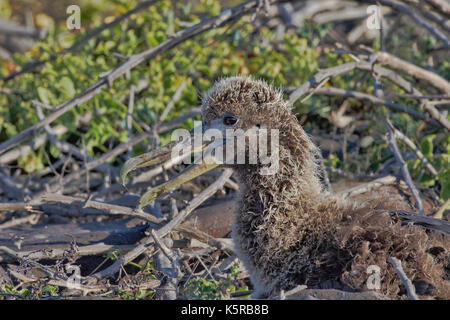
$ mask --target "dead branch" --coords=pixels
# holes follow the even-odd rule
[[[44,129],[50,142],[57,148],[64,153],[70,154],[77,158],[86,162],[87,161],[92,162],[93,160],[86,152],[79,149],[73,145],[67,142],[63,141],[57,139],[55,134],[52,128],[48,125],[44,127]],[[114,168],[107,164],[102,164],[96,167],[98,170],[104,173],[111,172],[118,172],[117,168]],[[36,112],[39,120],[43,120],[45,118],[41,107],[44,104],[40,103],[33,102],[33,104],[36,108]]]
[[[33,150],[37,149],[46,143],[49,137],[47,133],[45,132],[34,139],[30,142],[24,145],[20,146],[5,153],[0,156],[0,167],[16,160],[20,157],[25,157]],[[62,125],[57,125],[51,130],[55,135],[59,136],[67,132],[67,128]]]
[[[379,3],[390,7],[407,15],[413,19],[416,23],[427,30],[443,43],[448,49],[450,46],[450,42],[448,38],[438,29],[434,27],[429,23],[421,16],[417,13],[412,10],[409,6],[404,3],[400,2],[396,0],[365,0],[365,2],[375,3],[375,4]]]
[[[159,247],[165,256],[173,263],[175,259],[174,258],[171,254],[170,250],[162,241],[156,233],[155,230],[152,229],[150,232],[155,244]]]
[[[41,214],[33,214],[25,217],[13,219],[2,224],[0,224],[0,230],[5,229],[24,224],[32,224],[32,225],[37,223],[39,219],[40,215]]]
[[[312,78],[300,86],[296,88],[293,92],[290,93],[289,98],[289,104],[292,105],[304,94],[315,88],[326,79],[340,74],[346,73],[356,68],[356,62],[352,62],[344,64],[338,66],[325,69],[321,70],[315,74]]]
[[[408,92],[412,93],[419,96],[423,96],[421,92],[413,87],[412,84],[403,78],[397,73],[392,70],[387,69],[373,64],[368,61],[358,60],[354,67],[363,70],[371,72],[386,78],[402,88]],[[445,116],[438,111],[428,100],[424,100],[424,107],[436,121],[437,121],[444,127],[450,131],[450,121],[447,120]],[[336,50],[337,53],[343,53],[367,57],[366,53],[351,52],[344,50]],[[298,98],[309,90],[305,84],[295,90],[296,91],[302,87],[304,87],[303,90],[308,89],[305,91],[299,91],[298,96],[292,98]],[[337,69],[335,71],[340,73],[334,74],[345,73],[354,69],[349,66],[347,71]],[[332,68],[324,70],[329,70],[328,72],[332,73]],[[324,71],[319,71],[313,78],[317,76],[320,72]],[[322,76],[317,78],[322,79]],[[295,99],[291,102],[294,103]]]
[[[406,183],[411,191],[416,203],[420,215],[424,215],[424,212],[421,199],[419,193],[414,184],[411,178],[405,161],[404,161],[399,149],[396,143],[394,131],[395,129],[389,120],[390,119],[385,119],[384,121],[386,129],[388,133],[388,142],[392,150],[397,161],[401,167],[402,174]]]
[[[436,177],[438,174],[437,170],[433,167],[433,166],[426,158],[417,146],[405,135],[402,132],[395,128],[391,128],[394,132],[395,138],[399,139],[400,140],[408,146],[414,153],[419,160],[423,162],[423,163],[427,169],[432,175]]]
[[[400,104],[378,98],[367,94],[330,87],[324,88],[318,87],[328,78],[349,72],[355,69],[359,69],[376,73],[386,77],[406,90],[413,93],[421,95],[422,94],[408,82],[392,71],[372,64],[369,61],[359,60],[360,61],[348,63],[333,67],[321,70],[315,74],[312,78],[300,86],[291,91],[289,95],[289,103],[292,105],[303,95],[307,93],[333,95],[348,97],[353,97],[359,99],[368,100],[377,105],[383,104],[396,111],[404,112],[416,118],[436,125],[443,126],[450,130],[450,122],[433,106],[426,102],[424,106],[435,120],[431,120],[419,112]]]
[[[175,228],[175,230],[180,232],[190,237],[198,240],[209,245],[214,247],[218,249],[225,250],[232,254],[234,253],[234,247],[231,241],[227,241],[226,239],[222,239],[213,237],[206,233],[200,230],[192,228],[187,225],[183,224]]]
[[[404,72],[409,75],[425,81],[437,88],[447,95],[450,94],[450,83],[443,78],[437,74],[419,67],[413,64],[403,60],[390,54],[386,52],[376,52],[375,55],[377,61],[384,65],[387,65],[392,68],[396,70]]]
[[[173,242],[171,238],[167,237],[161,240],[152,229],[152,236],[154,237],[155,243],[159,246],[161,250],[155,255],[154,264],[155,262],[155,268],[166,275],[168,276],[165,282],[157,288],[156,293],[161,299],[166,300],[173,300],[177,299],[178,292],[177,287],[178,282],[182,275],[179,269],[178,264],[178,255],[175,249],[171,250],[168,247],[168,246],[172,247]]]
[[[163,122],[169,113],[172,108],[179,99],[183,91],[186,87],[186,83],[184,80],[180,86],[179,86],[169,102],[158,120],[159,122]]]
[[[231,169],[227,169],[222,173],[221,177],[190,201],[188,205],[172,220],[156,231],[159,237],[163,237],[171,231],[183,221],[190,213],[221,188],[222,188],[225,183],[232,173]],[[150,237],[147,240],[125,255],[119,258],[109,267],[91,276],[97,280],[113,276],[118,271],[122,265],[131,261],[147,250],[148,246],[154,243],[154,239]]]
[[[444,14],[449,15],[450,15],[450,4],[444,0],[426,0],[426,2],[430,3],[430,4]]]
[[[134,245],[116,245],[106,244],[101,242],[92,245],[78,246],[77,255],[82,256],[87,256],[100,255],[105,253],[114,251],[118,250],[121,252],[127,252],[134,248]],[[50,248],[52,249],[34,250],[25,250],[16,253],[21,258],[26,258],[31,260],[54,259],[59,259],[64,257],[67,251],[67,248]],[[0,263],[12,263],[18,259],[12,258],[8,255],[0,255]]]
[[[391,216],[395,218],[400,219],[408,223],[412,223],[423,227],[432,230],[438,231],[446,235],[450,235],[450,222],[446,221],[447,220],[440,219],[424,216],[418,215],[414,213],[403,210],[375,210],[375,212],[388,212]]]
[[[286,300],[349,300],[390,300],[389,298],[383,295],[373,291],[355,292],[350,292],[334,289],[304,289],[302,290],[298,290],[293,293],[288,295],[286,291],[285,296]]]
[[[80,208],[93,208],[104,211],[106,213],[113,215],[123,215],[140,218],[152,223],[158,224],[164,221],[164,219],[157,218],[149,214],[142,211],[137,211],[131,208],[127,207],[100,202],[82,198],[78,197],[73,197],[50,193],[45,193],[47,194],[42,195],[41,200],[45,202],[54,202],[68,204]]]
[[[340,197],[346,198],[365,193],[369,192],[375,189],[385,185],[391,185],[395,183],[396,183],[397,179],[395,176],[390,175],[388,176],[382,177],[374,180],[370,182],[362,184],[357,186],[337,193]]]
[[[314,94],[321,94],[331,96],[338,96],[355,98],[355,99],[368,101],[376,105],[384,105],[390,109],[399,112],[403,112],[415,118],[432,124],[439,127],[442,125],[434,119],[429,119],[427,116],[404,105],[375,97],[376,96],[355,91],[341,89],[333,87],[327,87],[315,90]]]
[[[56,286],[65,287],[73,290],[73,289],[82,291],[84,296],[85,295],[91,292],[99,292],[108,290],[104,285],[87,285],[79,284],[75,285],[69,281],[50,279],[49,280],[45,280],[47,284]],[[43,281],[44,279],[30,277],[20,273],[13,270],[9,270],[9,273],[17,279],[24,282],[29,283],[40,281]]]
[[[0,33],[3,34],[7,35],[11,37],[17,36],[18,37],[23,37],[37,39],[44,37],[44,32],[45,31],[14,24],[9,21],[2,19],[0,19]]]
[[[419,299],[415,291],[415,287],[411,281],[406,275],[404,271],[402,266],[401,261],[394,257],[390,257],[388,260],[393,266],[395,270],[405,287],[408,295],[411,300],[419,300]]]

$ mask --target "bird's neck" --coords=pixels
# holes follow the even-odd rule
[[[252,228],[260,228],[271,221],[289,221],[293,215],[307,215],[311,213],[310,209],[322,200],[324,192],[318,174],[318,167],[316,159],[317,149],[306,134],[301,130],[300,134],[280,141],[279,171],[272,175],[262,175],[258,169],[247,167],[237,168],[236,172],[240,180],[242,200],[236,219]],[[297,145],[292,144],[297,141]]]

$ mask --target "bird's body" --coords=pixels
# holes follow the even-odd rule
[[[427,232],[421,227],[393,221],[387,213],[373,212],[376,207],[395,209],[395,203],[389,203],[389,198],[370,202],[363,205],[336,198],[323,189],[318,174],[317,149],[300,125],[280,93],[263,82],[241,77],[224,79],[214,87],[205,98],[203,106],[203,116],[206,123],[225,114],[232,114],[240,120],[240,128],[245,129],[261,124],[270,129],[278,129],[280,138],[280,170],[274,175],[261,175],[256,165],[232,165],[240,183],[241,197],[235,215],[232,234],[238,255],[250,274],[255,290],[255,297],[266,297],[302,284],[317,286],[331,281],[340,284],[344,289],[366,290],[370,265],[379,266],[381,273],[381,292],[392,297],[397,297],[401,282],[388,260],[391,256],[401,260],[405,271],[413,282],[424,281],[434,287],[433,297],[450,298],[450,281],[444,281],[445,273],[443,262],[448,264],[450,241],[448,236]],[[429,253],[434,247],[439,256]]]
[[[345,290],[368,290],[368,279],[374,269],[379,271],[380,287],[377,291],[396,299],[401,295],[402,283],[388,259],[394,257],[400,260],[407,276],[416,284],[423,284],[419,294],[442,299],[450,299],[450,282],[446,274],[450,267],[450,238],[448,234],[426,230],[422,227],[393,220],[388,213],[373,209],[400,209],[395,201],[390,201],[389,195],[373,196],[374,200],[360,204],[337,197],[324,190],[319,178],[318,161],[319,151],[302,128],[282,94],[265,83],[246,77],[234,77],[219,81],[204,98],[202,108],[203,124],[208,128],[214,128],[222,132],[228,129],[245,131],[259,129],[277,130],[279,139],[279,170],[271,175],[261,174],[262,162],[238,164],[226,164],[233,169],[240,184],[240,201],[234,216],[232,235],[238,256],[248,271],[255,289],[254,297],[260,298],[278,294],[280,290],[287,290],[305,284],[310,287],[322,287],[330,284]],[[156,155],[150,153],[129,160],[123,169],[123,175],[137,167],[151,164]],[[167,183],[150,191],[140,205],[145,205],[160,193],[168,189]],[[217,166],[204,165],[201,170],[192,170],[189,179],[173,179],[179,181],[185,181]]]

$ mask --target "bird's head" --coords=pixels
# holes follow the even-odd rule
[[[275,129],[281,130],[286,119],[291,113],[290,109],[287,104],[283,99],[282,92],[272,87],[262,80],[254,80],[248,77],[230,77],[222,80],[216,83],[210,90],[203,100],[202,107],[202,115],[203,121],[207,128],[219,128],[220,130],[231,129],[240,129],[245,130],[262,128]]]
[[[288,104],[283,98],[281,91],[273,88],[265,82],[247,77],[232,77],[221,80],[214,85],[203,99],[202,106],[202,123],[186,135],[182,142],[174,141],[169,145],[134,158],[129,159],[122,168],[121,173],[122,182],[129,172],[137,168],[172,160],[183,151],[186,158],[191,158],[191,153],[196,153],[202,156],[194,158],[194,163],[173,179],[152,189],[143,195],[139,203],[139,208],[147,205],[155,200],[158,195],[176,188],[177,186],[221,165],[230,166],[238,169],[253,170],[259,170],[260,174],[266,175],[277,174],[281,154],[283,159],[297,158],[301,160],[303,154],[314,147],[297,121]]]

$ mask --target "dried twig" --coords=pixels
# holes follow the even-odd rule
[[[350,90],[346,90],[333,87],[329,87],[325,88],[320,88],[315,90],[315,94],[321,94],[325,95],[334,96],[351,97],[360,100],[365,100],[370,102],[376,105],[384,105],[389,108],[395,111],[399,112],[403,112],[415,118],[423,121],[428,122],[436,126],[441,126],[440,123],[433,119],[429,119],[427,116],[404,105],[387,100],[376,97],[372,95],[360,92]]]
[[[0,167],[16,160],[20,157],[25,157],[33,150],[37,149],[46,143],[49,137],[48,133],[45,132],[35,137],[33,140],[26,144],[20,146],[5,153],[0,156]],[[53,135],[59,136],[67,132],[68,129],[62,125],[57,125],[52,129]]]
[[[157,218],[149,214],[142,211],[137,211],[131,208],[117,205],[109,204],[92,200],[88,200],[78,197],[73,197],[50,193],[47,193],[41,196],[42,201],[49,202],[54,202],[68,204],[82,208],[93,208],[104,211],[109,214],[114,215],[124,215],[141,218],[152,223],[158,224],[165,220],[163,219]]]
[[[182,93],[186,86],[186,82],[184,80],[180,86],[179,86],[169,102],[158,120],[159,122],[163,122],[169,113],[172,108],[179,99]]]
[[[177,226],[194,210],[201,204],[210,197],[218,190],[223,187],[223,186],[232,173],[231,169],[226,169],[216,181],[204,190],[197,196],[189,202],[187,206],[167,224],[157,230],[157,234],[159,237],[163,237],[171,231]],[[147,240],[125,255],[119,258],[109,267],[93,275],[94,279],[101,279],[113,276],[120,268],[124,264],[128,263],[147,250],[148,246],[154,243],[154,239],[150,237]]]
[[[170,251],[165,244],[164,244],[156,233],[153,229],[149,232],[151,232],[151,236],[152,236],[155,243],[161,250],[168,259],[172,262],[174,262],[174,258],[172,256]]]
[[[432,175],[436,177],[438,174],[437,170],[433,167],[433,166],[426,158],[417,146],[405,135],[402,132],[395,128],[391,128],[394,132],[395,138],[399,139],[400,140],[404,143],[411,149],[412,149],[414,153],[419,160],[423,162],[423,163],[427,169]]]
[[[337,193],[340,197],[346,198],[365,193],[370,191],[381,186],[387,185],[391,185],[395,183],[396,183],[397,179],[395,176],[390,175],[388,176],[382,177],[374,180],[370,182],[362,184],[352,188],[348,189],[342,191]]]
[[[450,4],[445,0],[426,0],[426,2],[428,2],[434,7],[444,14],[449,15],[450,15]]]
[[[405,287],[408,295],[411,300],[419,300],[419,299],[415,291],[415,287],[411,281],[406,275],[404,271],[402,266],[401,261],[394,257],[390,257],[388,260],[393,266],[395,270]]]
[[[380,4],[385,5],[391,7],[396,10],[404,13],[411,17],[415,22],[427,30],[443,43],[448,49],[450,46],[450,42],[446,35],[439,30],[434,27],[429,23],[421,16],[417,13],[410,9],[409,6],[402,2],[395,0],[365,0],[365,2],[375,3],[379,2]]]
[[[391,148],[397,161],[401,167],[402,174],[406,183],[411,191],[416,203],[420,215],[424,215],[424,212],[421,199],[419,193],[414,184],[411,178],[405,161],[404,161],[399,149],[396,143],[394,131],[395,129],[389,120],[390,119],[385,119],[384,122],[386,129],[388,133],[388,141]]]
[[[29,223],[30,224],[36,224],[39,219],[40,215],[41,214],[33,214],[25,217],[13,219],[2,224],[0,224],[0,230],[9,228],[20,225]]]
[[[356,68],[356,62],[352,62],[329,68],[321,70],[314,75],[313,77],[290,93],[289,98],[289,103],[292,105],[304,94],[315,88],[326,79],[343,73],[346,73]]]
[[[234,247],[231,241],[225,241],[228,239],[221,239],[213,237],[206,233],[200,230],[196,229],[184,224],[183,224],[175,228],[178,231],[190,237],[198,240],[209,245],[214,247],[218,249],[225,250],[230,254],[234,253]]]
[[[450,235],[450,222],[446,221],[447,220],[440,219],[424,216],[418,215],[414,213],[403,210],[378,210],[378,209],[374,212],[388,212],[392,217],[400,219],[405,221],[408,223],[412,223],[423,227],[427,229],[432,230],[438,231],[446,235]]]
[[[46,284],[55,286],[66,287],[73,290],[73,289],[82,291],[84,296],[85,295],[91,292],[97,292],[106,291],[107,287],[100,285],[90,285],[76,284],[76,285],[69,281],[61,280],[51,279],[45,282],[48,283]],[[33,278],[20,273],[13,270],[9,270],[10,274],[19,280],[29,283],[44,280],[37,278]]]
[[[114,245],[102,243],[97,243],[93,245],[78,246],[77,255],[82,256],[88,256],[99,255],[117,250],[121,252],[126,252],[131,250],[135,246],[131,245]],[[67,249],[61,248],[53,248],[49,250],[39,250],[23,251],[17,252],[17,256],[24,258],[37,261],[37,260],[48,259],[59,259],[65,256],[67,252]],[[4,256],[0,255],[0,263],[10,263],[18,259],[9,259],[8,256]]]
[[[382,64],[387,65],[394,69],[404,72],[409,75],[425,81],[439,89],[446,94],[450,94],[450,83],[443,78],[437,74],[419,67],[413,64],[396,57],[389,53],[385,52],[376,52],[375,55],[377,60]]]

